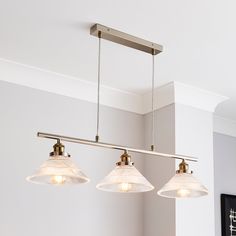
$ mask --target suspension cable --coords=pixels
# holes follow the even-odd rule
[[[154,131],[155,127],[155,122],[154,105],[154,89],[155,83],[154,85],[155,79],[155,60],[154,49],[152,52],[152,96],[151,101],[152,99],[151,104],[152,102],[151,106],[152,112],[151,111],[152,117],[152,141],[151,150],[154,151],[155,145],[154,147],[155,139],[155,135]]]
[[[99,128],[100,122],[100,84],[101,78],[100,80],[101,70],[101,32],[99,32],[98,35],[99,40],[98,51],[98,73],[97,77],[98,75],[97,86],[97,127],[95,139],[97,143],[99,140],[99,130],[100,126]]]

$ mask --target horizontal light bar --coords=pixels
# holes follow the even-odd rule
[[[163,51],[163,46],[137,37],[108,27],[100,24],[94,24],[90,29],[90,34],[96,37],[100,37],[107,40],[135,49],[151,54],[157,55]]]
[[[92,140],[88,140],[84,139],[71,137],[54,134],[38,132],[37,136],[42,138],[53,139],[62,141],[75,143],[87,145],[92,146],[101,147],[109,149],[113,149],[125,151],[125,150],[130,152],[137,153],[145,154],[149,155],[162,157],[175,159],[186,160],[190,161],[197,162],[198,159],[194,157],[185,156],[181,155],[168,154],[159,152],[152,151],[139,149],[123,146],[113,144],[98,142]]]

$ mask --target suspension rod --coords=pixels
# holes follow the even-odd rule
[[[149,155],[162,157],[174,159],[185,160],[196,162],[198,161],[198,159],[194,157],[179,155],[162,153],[160,152],[150,151],[141,149],[131,148],[133,147],[122,146],[114,144],[100,142],[96,142],[96,141],[78,138],[71,137],[54,134],[38,132],[37,135],[38,137],[57,140],[68,142],[76,143],[86,145],[99,147],[124,151],[129,151],[129,152],[145,154]]]

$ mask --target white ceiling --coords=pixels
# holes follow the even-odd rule
[[[96,81],[97,57],[97,38],[89,35],[89,27],[96,22],[164,45],[164,52],[156,57],[156,77],[158,86],[174,80],[212,91],[229,97],[230,99],[219,106],[217,110],[218,115],[236,119],[236,69],[235,65],[236,47],[236,29],[235,25],[236,19],[236,0],[181,0],[177,1],[169,0],[147,0],[143,1],[135,0],[121,0],[117,1],[107,0],[94,1],[88,0],[84,1],[78,0],[42,0],[38,1],[30,0],[0,0],[0,57],[22,63],[91,81]],[[151,56],[135,50],[104,41],[102,45],[102,83],[117,88],[138,93],[143,93],[150,89],[151,81]]]

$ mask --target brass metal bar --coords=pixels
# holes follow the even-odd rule
[[[134,49],[140,50],[147,53],[151,54],[156,55],[162,52],[163,50],[163,46],[137,37],[105,26],[98,24],[94,24],[90,29],[90,34],[94,36],[99,37],[99,33],[101,36],[101,38],[120,44]]]
[[[125,151],[129,151],[129,152],[145,154],[149,155],[162,157],[175,159],[186,160],[196,162],[198,161],[198,159],[194,157],[185,156],[181,155],[169,154],[158,152],[140,149],[124,146],[114,144],[98,142],[92,140],[88,140],[84,139],[71,137],[54,134],[38,132],[37,135],[38,137],[50,139],[60,140],[62,141],[75,143],[87,145],[92,146],[100,147]]]

